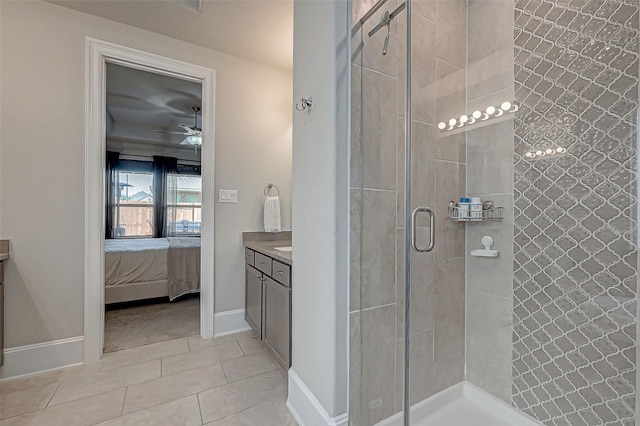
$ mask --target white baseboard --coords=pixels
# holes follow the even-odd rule
[[[245,309],[237,309],[228,311],[220,312],[215,314],[214,323],[214,337],[218,337],[243,331],[250,330],[251,328],[244,318]]]
[[[76,337],[10,348],[4,350],[4,365],[1,372],[2,379],[29,375],[62,368],[70,366],[84,363],[84,336]]]
[[[348,416],[346,413],[336,417],[330,417],[326,410],[291,367],[288,376],[289,378],[288,397],[286,405],[299,425],[304,426],[346,426],[348,423]]]

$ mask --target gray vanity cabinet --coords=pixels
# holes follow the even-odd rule
[[[0,260],[0,367],[2,367],[4,363],[4,262]]]
[[[291,364],[291,288],[290,275],[291,267],[264,254],[250,249],[245,249],[245,319],[255,332],[257,337],[273,352],[283,368],[287,369]]]
[[[5,264],[9,256],[9,240],[0,240],[0,369],[4,363],[4,285],[4,272]]]
[[[261,341],[262,339],[262,306],[263,292],[262,273],[247,263],[245,266],[245,319],[254,330]]]

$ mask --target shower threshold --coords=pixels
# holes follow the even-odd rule
[[[455,385],[436,394],[427,399],[416,404],[411,407],[411,426],[417,426],[538,426],[542,424],[466,381]],[[380,422],[375,426],[403,426],[401,412]]]

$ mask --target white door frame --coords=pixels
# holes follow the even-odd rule
[[[85,259],[84,280],[84,362],[98,361],[102,356],[104,337],[104,235],[105,223],[104,219],[106,130],[106,62],[114,63],[196,82],[202,83],[202,122],[203,138],[201,158],[202,162],[201,286],[200,327],[202,338],[213,338],[214,322],[214,222],[215,112],[215,70],[87,37],[85,43],[85,222],[84,255]]]

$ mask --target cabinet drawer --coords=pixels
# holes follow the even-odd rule
[[[254,266],[259,270],[268,275],[272,275],[272,259],[259,253],[255,252],[255,261]]]
[[[253,250],[247,248],[245,248],[245,262],[250,265],[254,267],[255,253]]]
[[[277,281],[283,284],[288,287],[290,287],[290,267],[285,264],[275,260],[273,260],[273,265],[272,269],[273,269],[272,277]]]

